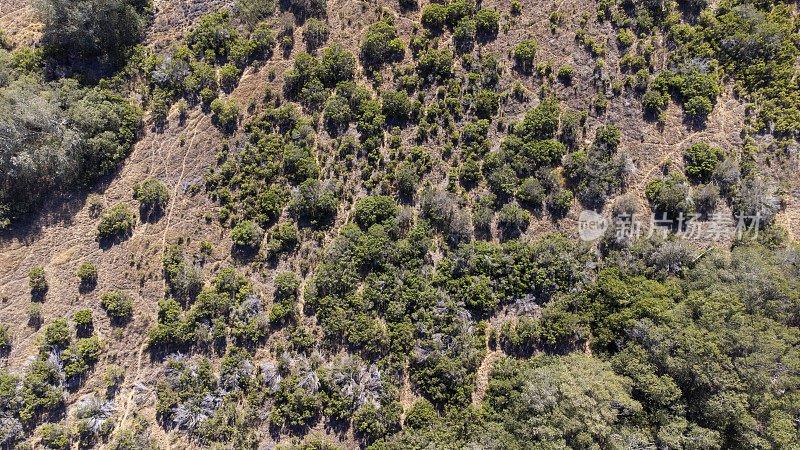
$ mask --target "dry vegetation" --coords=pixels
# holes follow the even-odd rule
[[[690,407],[705,387],[687,382],[663,367],[658,376],[679,379],[675,402],[662,407],[683,420],[683,432],[653,418],[659,415],[650,394],[640,392],[647,378],[626,368],[648,344],[624,332],[646,325],[623,321],[619,327],[602,319],[612,306],[591,303],[616,289],[639,300],[651,286],[655,305],[640,306],[642,316],[681,347],[669,326],[701,327],[678,312],[687,294],[694,289],[718,303],[717,291],[742,298],[749,313],[763,307],[756,299],[783,302],[783,311],[757,316],[775,331],[797,363],[797,258],[792,242],[800,234],[797,145],[792,135],[756,130],[752,101],[731,70],[718,83],[720,93],[705,120],[687,120],[686,103],[670,99],[658,119],[643,110],[644,89],[619,84],[637,72],[619,67],[625,53],[642,54],[649,43],[654,47],[647,66],[650,83],[678,52],[667,30],[656,27],[626,50],[620,46],[613,20],[598,21],[596,1],[522,2],[522,12],[513,15],[511,2],[483,1],[479,6],[501,13],[496,37],[476,36],[470,52],[456,49],[450,28],[432,36],[454,55],[453,79],[464,79],[458,103],[466,106],[448,130],[440,113],[437,134],[418,141],[419,118],[390,121],[379,129],[386,139],[376,149],[356,150],[350,162],[338,150],[345,136],[365,148],[364,135],[356,117],[337,134],[325,124],[324,106],[315,106],[284,91],[285,76],[303,51],[322,59],[324,47],[338,42],[356,58],[354,82],[376,92],[397,92],[400,77],[393,72],[417,67],[410,41],[423,35],[422,16],[428,2],[404,9],[394,1],[329,0],[322,15],[330,30],[323,44],[311,50],[304,39],[303,7],[280,3],[274,13],[254,20],[237,13],[234,2],[156,0],[139,49],[155,67],[185,42],[205,15],[227,8],[244,43],[261,22],[276,35],[275,50],[248,57],[231,89],[214,89],[222,102],[238,101],[239,115],[226,127],[223,115],[203,94],[161,90],[151,68],[136,67],[117,80],[143,114],[141,131],[126,158],[110,171],[71,187],[57,187],[0,233],[0,325],[6,324],[10,344],[6,351],[0,333],[0,371],[23,377],[31,365],[53,353],[41,338],[53,323],[66,317],[73,343],[79,342],[74,314],[87,308],[92,312],[91,334],[102,342],[98,358],[77,382],[57,385],[65,394],[63,407],[25,424],[22,442],[38,449],[59,435],[45,422],[63,425],[70,446],[152,441],[155,448],[189,448],[216,444],[253,448],[319,439],[347,448],[367,447],[377,441],[391,448],[420,446],[438,439],[455,447],[466,445],[471,435],[488,448],[533,440],[532,435],[514,435],[467,428],[501,414],[542,418],[534,426],[566,430],[552,440],[569,447],[623,448],[611,435],[655,443],[664,448],[685,448],[659,432],[680,434],[686,441],[694,431],[711,449],[763,444],[763,448],[782,448],[776,427],[783,426],[787,448],[797,444],[797,374],[781,374],[781,386],[794,397],[771,392],[775,414],[794,415],[787,425],[762,410],[752,413],[757,425],[737,423],[712,429],[710,414]],[[585,249],[578,238],[578,214],[588,206],[610,218],[616,200],[624,195],[649,216],[648,184],[666,171],[685,173],[684,150],[697,142],[706,142],[737,161],[750,158],[780,207],[769,236],[787,236],[730,257],[731,240],[620,244],[619,253],[608,253],[608,240]],[[471,151],[482,165],[510,136],[510,124],[522,127],[526,114],[550,98],[558,99],[559,112],[585,113],[572,142],[560,137],[565,128],[564,114],[551,137],[566,142],[565,155],[593,148],[598,133],[615,126],[621,134],[615,155],[625,155],[624,184],[589,206],[559,160],[542,166],[551,178],[532,173],[533,162],[524,160],[526,177],[556,180],[550,195],[571,188],[575,196],[561,215],[539,198],[538,206],[512,211],[503,205],[518,205],[516,188],[490,206],[488,231],[480,232],[473,213],[485,206],[483,198],[495,190],[483,165],[475,185],[457,179]],[[556,380],[598,402],[604,425],[612,431],[582,436],[576,425],[500,404],[514,380]],[[281,106],[296,104],[300,119],[311,124],[313,176],[290,174],[285,144],[258,165],[259,170],[277,160],[279,174],[261,184],[260,174],[236,163],[261,125],[261,136],[284,133],[275,124]],[[500,95],[496,111],[489,114],[485,148],[472,152],[458,136],[475,117],[473,100],[483,88],[468,82],[470,69],[484,77],[478,55],[495,55],[500,77],[485,89]],[[33,8],[21,1],[2,2],[0,29],[5,30],[10,51],[31,47],[41,39]],[[370,25],[389,17],[406,48],[369,71],[359,53]],[[235,299],[229,316],[196,319],[195,329],[181,328],[196,310],[204,293],[223,303],[227,292],[214,280],[234,269],[244,280],[229,296]],[[235,183],[251,180],[260,193],[272,188],[281,196],[275,217],[266,219],[246,209],[248,199]],[[180,375],[192,372],[202,387],[203,358],[208,358],[213,376],[222,377],[204,392],[214,399],[177,400],[166,397],[185,388]],[[316,218],[314,212],[296,212],[305,177],[320,180],[319,195],[331,184],[335,215],[321,203],[302,211],[328,211]],[[160,300],[175,299],[181,321],[173,341],[156,341],[147,333],[159,325]],[[103,211],[124,204],[132,215],[133,228],[98,236]],[[155,210],[142,204],[131,192],[146,179],[166,186],[167,197]],[[113,321],[100,296],[118,290],[131,297],[132,317]],[[424,92],[426,108],[439,98],[443,107],[448,80],[421,82],[409,93],[410,102]],[[535,39],[538,48],[529,74],[517,67],[513,51],[525,39]],[[185,264],[169,275],[165,256],[180,244]],[[391,206],[377,206],[360,216],[358,202],[385,194]],[[731,216],[737,196],[724,190],[715,212]],[[410,191],[404,195],[398,178],[404,160],[413,163]],[[352,376],[359,390],[351,407],[341,395],[343,380]],[[398,320],[392,309],[403,295],[382,286],[401,283],[414,300],[405,299]],[[83,263],[95,264],[97,282],[82,283],[76,274]],[[713,270],[733,272],[736,283],[703,282]],[[434,367],[419,355],[444,353],[452,366]],[[575,33],[582,30],[605,50],[595,56]],[[209,175],[229,170],[238,175],[233,182],[208,183]],[[81,69],[43,64],[43,78]],[[31,268],[43,267],[47,287],[33,288]],[[289,306],[279,319],[268,320],[277,296]],[[736,387],[713,384],[714,389],[744,391],[752,380],[743,375]],[[675,4],[680,22],[696,25],[699,19]],[[411,336],[387,334],[388,323],[408,326]],[[754,275],[765,292],[751,293],[742,278]],[[697,255],[709,246],[725,249],[713,255],[716,266]],[[653,426],[615,422],[621,411]],[[251,220],[257,228],[253,246],[246,240],[254,229],[236,230]],[[754,270],[742,269],[743,261],[760,259]],[[476,262],[479,256],[496,265],[489,270]],[[276,288],[296,287],[297,294],[276,293]],[[772,358],[764,364],[789,364],[765,350]],[[571,380],[582,378],[592,389],[574,386]],[[631,321],[628,308],[611,311]],[[287,272],[297,274],[297,282],[279,278]],[[558,68],[572,66],[568,82]],[[190,57],[192,63],[207,60],[207,53]],[[320,403],[307,417],[302,407]],[[477,59],[471,66],[462,59],[466,53]],[[222,72],[224,57],[211,67]],[[193,281],[206,291],[190,292]],[[597,93],[608,102],[597,108]]]

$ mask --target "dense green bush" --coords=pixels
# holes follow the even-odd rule
[[[44,331],[42,345],[63,349],[67,348],[71,342],[71,338],[66,318],[61,318],[53,321]]]
[[[400,121],[404,121],[408,119],[411,108],[411,101],[405,91],[400,91],[396,92],[388,91],[383,93],[382,98],[382,113],[389,119]]]
[[[99,88],[83,88],[76,80],[66,79],[45,83],[29,76],[13,77],[8,84],[0,82],[0,117],[7,123],[8,135],[0,152],[0,227],[8,226],[12,220],[31,211],[41,198],[55,190],[87,184],[115,169],[131,150],[140,124],[141,112],[128,101]]]
[[[362,60],[366,67],[371,68],[378,68],[386,61],[397,57],[403,54],[405,50],[405,46],[401,40],[397,37],[397,29],[391,24],[384,21],[379,21],[369,26],[361,42],[360,49]]]
[[[93,322],[92,311],[89,309],[85,309],[76,311],[73,317],[76,327],[79,333],[91,330],[93,327]]]
[[[97,269],[95,265],[91,263],[87,262],[83,262],[80,266],[77,271],[77,276],[79,279],[82,287],[91,287],[95,285],[98,277],[97,273]]]
[[[62,353],[61,358],[64,368],[64,375],[67,380],[75,380],[85,375],[99,358],[103,346],[97,336],[93,336],[88,338],[82,339],[70,346]]]
[[[326,100],[324,110],[324,116],[329,126],[334,129],[348,124],[353,118],[353,114],[349,105],[348,99],[337,95],[333,95]]]
[[[453,40],[459,51],[466,51],[471,49],[476,33],[476,21],[470,18],[463,18],[453,27]]]
[[[705,182],[709,181],[717,166],[721,162],[724,157],[724,153],[721,149],[710,146],[703,142],[699,142],[692,145],[684,150],[684,159],[686,163],[686,175],[691,178]]]
[[[498,215],[498,219],[499,225],[503,228],[505,235],[513,237],[517,235],[522,231],[526,229],[530,221],[531,217],[530,213],[521,208],[517,205],[513,203],[506,203],[501,209]]]
[[[291,202],[289,206],[289,211],[295,216],[300,219],[308,220],[313,225],[320,225],[329,224],[336,216],[339,201],[331,185],[326,186],[316,179],[309,179],[299,185],[297,195]]]
[[[395,173],[395,178],[397,182],[398,190],[401,195],[410,196],[416,192],[419,179],[418,169],[417,169],[416,165],[408,161],[406,161],[397,166]]]
[[[135,223],[133,216],[126,205],[121,204],[104,211],[101,216],[101,219],[97,227],[96,237],[100,240],[104,240],[124,238],[131,234]]]
[[[369,196],[361,199],[355,205],[353,215],[353,220],[363,229],[369,229],[372,225],[381,223],[394,218],[398,212],[398,208],[394,199],[388,196]]]
[[[46,423],[40,429],[42,445],[49,449],[68,449],[70,446],[70,436],[67,427],[62,423]]]
[[[436,78],[443,81],[452,76],[453,70],[453,55],[448,49],[438,50],[430,48],[419,55],[416,69],[420,76],[425,79],[432,78]]]
[[[564,217],[571,207],[574,197],[572,191],[562,188],[554,189],[545,199],[546,207],[553,217],[558,218]]]
[[[106,312],[111,319],[112,323],[123,324],[131,320],[133,315],[132,302],[132,298],[128,292],[116,290],[118,291],[108,292],[101,295],[101,306]]]
[[[310,49],[315,49],[319,47],[327,41],[330,31],[328,25],[323,21],[315,18],[311,18],[306,23],[302,33],[304,40],[309,48]]]
[[[324,82],[326,86],[333,86],[341,82],[351,80],[355,74],[356,61],[352,53],[339,43],[335,43],[326,47],[323,51],[319,68],[319,78]]]
[[[269,319],[270,323],[279,323],[295,317],[298,313],[296,308],[299,293],[300,281],[293,272],[285,272],[276,276],[274,282],[274,302],[269,314]]]
[[[230,133],[235,130],[238,124],[240,109],[237,99],[232,98],[227,101],[223,101],[216,97],[210,104],[210,108],[213,114],[214,123],[222,130],[228,133]]]
[[[169,247],[164,253],[162,257],[163,271],[164,279],[169,291],[174,297],[184,301],[194,299],[198,294],[202,288],[204,282],[202,273],[198,268],[187,262],[181,244],[176,244]]]
[[[422,13],[421,20],[422,24],[427,27],[436,30],[442,29],[447,21],[447,9],[444,5],[437,3],[432,3],[424,9]]]
[[[195,26],[185,37],[185,41],[196,57],[201,58],[205,58],[207,62],[212,64],[218,61],[223,61],[227,58],[231,48],[240,38],[230,18],[230,12],[226,9],[221,9],[215,13],[202,16]]]
[[[542,205],[546,195],[545,189],[539,181],[535,178],[531,177],[524,180],[520,185],[515,194],[520,203],[531,208],[540,208]]]
[[[98,56],[108,56],[118,65],[124,65],[123,57],[126,50],[137,43],[143,35],[150,11],[150,0],[80,0],[76,1],[42,0],[35,3],[39,20],[44,24],[42,42],[58,57],[66,61],[74,62],[78,59],[88,60]]]
[[[234,244],[240,249],[250,251],[255,251],[259,249],[264,235],[264,230],[256,223],[252,221],[246,220],[238,223],[231,231],[231,238]]]
[[[231,92],[236,86],[243,71],[236,65],[232,63],[228,63],[220,67],[218,72],[219,84],[222,89],[226,92]]]
[[[677,218],[679,213],[684,213],[689,212],[692,208],[691,199],[689,195],[689,186],[685,176],[678,173],[671,173],[662,177],[653,180],[648,183],[646,190],[646,196],[657,212],[663,212],[667,213],[669,218],[673,219]]]
[[[156,214],[163,212],[169,200],[169,192],[164,184],[157,180],[152,179],[148,179],[133,186],[133,197],[138,200],[140,204],[140,209],[143,214]]]
[[[500,14],[493,9],[485,8],[481,8],[476,14],[475,18],[477,31],[482,34],[487,35],[495,35],[499,30],[499,24]]]
[[[530,72],[533,66],[533,61],[535,57],[538,46],[536,42],[527,38],[515,46],[513,54],[518,67],[524,72]]]
[[[28,272],[29,284],[32,293],[36,295],[41,295],[45,293],[48,289],[48,283],[46,279],[46,275],[43,267],[35,267]]]
[[[478,118],[489,118],[497,113],[499,106],[499,95],[488,90],[483,90],[476,96],[475,103],[475,113]]]
[[[4,324],[0,324],[0,355],[6,355],[10,351],[12,342],[11,337],[8,332],[9,326]]]
[[[616,152],[620,141],[620,131],[614,126],[604,126],[597,129],[592,145],[587,150],[580,150],[569,154],[563,159],[564,173],[567,179],[575,183],[577,192],[581,200],[588,205],[602,205],[612,195],[624,187],[629,170],[629,165],[627,155]]]

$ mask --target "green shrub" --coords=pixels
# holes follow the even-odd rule
[[[655,90],[648,90],[644,95],[642,100],[645,111],[651,114],[657,114],[667,106],[668,96],[659,92]]]
[[[41,303],[32,302],[27,305],[26,309],[26,313],[29,319],[29,324],[38,327],[42,320],[41,313],[42,307]]]
[[[488,90],[483,90],[475,97],[475,113],[478,118],[489,118],[497,113],[499,106],[499,95]]]
[[[362,229],[367,229],[373,225],[377,224],[396,217],[398,210],[397,204],[394,199],[388,196],[369,196],[363,198],[357,202],[354,208],[353,219]]]
[[[309,179],[316,179],[319,174],[319,168],[316,162],[316,158],[311,149],[305,146],[296,145],[293,143],[288,143],[283,150],[283,166],[284,172],[292,183],[300,183]]]
[[[382,98],[382,113],[389,119],[393,119],[399,121],[406,121],[409,117],[411,106],[411,102],[406,92],[402,91],[396,92],[388,91],[383,93]]]
[[[572,79],[574,73],[574,69],[572,66],[568,65],[567,66],[563,66],[559,68],[558,73],[558,77],[564,80],[568,81]]]
[[[519,68],[524,72],[528,72],[532,69],[534,60],[538,46],[536,42],[527,38],[515,46],[514,51],[514,58]]]
[[[713,107],[712,101],[705,97],[700,96],[696,96],[691,98],[683,104],[684,111],[687,115],[696,119],[704,119],[712,111]]]
[[[470,155],[465,162],[461,166],[459,170],[459,175],[462,182],[469,185],[472,185],[476,183],[481,179],[481,175],[480,166],[475,159]]]
[[[130,235],[134,227],[135,222],[132,214],[126,205],[120,204],[107,210],[102,213],[100,222],[97,227],[96,237],[100,240],[106,240],[114,238],[121,238]]]
[[[43,267],[37,267],[32,269],[28,272],[29,282],[29,286],[33,294],[41,294],[45,293],[48,289],[48,283],[46,279],[46,275]]]
[[[46,423],[40,428],[41,440],[41,444],[45,446],[45,448],[52,449],[70,449],[70,438],[68,430],[63,423]]]
[[[108,174],[120,164],[131,150],[141,123],[141,112],[129,101],[99,88],[84,88],[74,79],[64,79],[50,83],[39,83],[34,78],[22,77],[8,84],[0,83],[0,116],[6,120],[9,132],[0,156],[8,162],[0,174],[0,227],[4,227],[18,217],[34,210],[43,197],[72,186],[92,184],[98,177]],[[68,143],[62,140],[65,135],[70,136]],[[70,145],[68,151],[60,145]]]
[[[73,317],[76,327],[79,333],[82,333],[93,329],[93,320],[92,311],[89,309],[84,309],[76,312]]]
[[[498,33],[499,29],[499,24],[500,14],[495,10],[486,8],[482,8],[477,13],[475,17],[477,31],[482,34],[489,35],[494,35]]]
[[[524,180],[517,189],[516,196],[520,203],[531,208],[538,208],[542,206],[546,194],[543,185],[535,178],[531,177]]]
[[[64,374],[65,378],[74,380],[79,378],[86,374],[98,359],[103,346],[96,335],[92,337],[81,339],[75,344],[70,346],[63,352],[61,357],[64,368]]]
[[[662,177],[653,180],[649,182],[646,188],[646,196],[657,212],[663,212],[667,213],[670,219],[676,219],[679,213],[686,213],[692,209],[691,200],[689,196],[689,185],[684,175],[677,173],[671,173]]]
[[[447,5],[447,22],[451,27],[455,27],[462,19],[471,17],[475,12],[475,3],[471,0],[454,0]]]
[[[634,33],[629,29],[625,28],[620,31],[617,35],[617,41],[620,47],[625,48],[631,46],[635,38]]]
[[[101,306],[106,312],[111,319],[113,323],[123,324],[129,321],[132,317],[132,299],[130,295],[124,291],[116,290],[118,291],[108,292],[101,295]]]
[[[43,345],[64,349],[69,346],[71,339],[67,322],[67,319],[61,318],[53,321],[45,330],[43,336]]]
[[[218,98],[218,94],[216,90],[213,90],[209,88],[203,88],[200,92],[200,96],[201,102],[205,105],[209,105]]]
[[[269,314],[269,319],[270,323],[278,323],[292,317],[296,316],[297,312],[296,308],[297,304],[300,281],[293,272],[285,272],[276,276],[274,282],[274,302],[271,310]]]
[[[435,406],[423,397],[415,402],[408,410],[406,414],[405,425],[413,429],[424,429],[436,423],[439,419]]]
[[[430,48],[419,55],[416,69],[420,76],[425,78],[434,77],[443,80],[451,77],[453,72],[453,55],[448,49],[438,50]]]
[[[447,18],[447,8],[443,5],[436,3],[432,3],[424,9],[422,13],[421,20],[422,23],[425,27],[437,30],[441,29],[446,24]]]
[[[531,217],[530,213],[521,208],[516,203],[506,203],[501,209],[498,215],[498,222],[500,226],[504,228],[504,232],[512,235],[526,229],[530,221]]]
[[[566,215],[570,208],[573,200],[573,194],[570,190],[562,188],[558,188],[546,196],[545,203],[547,208],[551,215],[557,218],[560,218]]]
[[[150,98],[150,104],[151,116],[153,123],[160,126],[166,124],[170,107],[170,101],[171,101],[169,93],[157,86],[151,93]]]
[[[703,142],[699,142],[692,145],[684,150],[685,169],[688,177],[702,181],[707,182],[715,171],[718,165],[724,159],[724,153],[721,149],[710,146]]]
[[[356,61],[352,53],[339,43],[335,43],[326,47],[322,53],[319,70],[319,78],[329,87],[334,86],[341,82],[351,80],[355,74]]]
[[[397,36],[397,29],[392,25],[384,21],[379,21],[369,26],[362,40],[360,48],[362,58],[365,65],[369,68],[379,67],[386,61],[404,54],[405,46]]]
[[[240,111],[238,102],[234,97],[225,102],[216,97],[209,106],[213,114],[212,118],[217,126],[222,130],[229,133],[237,128]]]
[[[221,9],[214,13],[202,16],[194,27],[186,36],[184,41],[198,58],[203,57],[210,63],[226,59],[231,48],[240,38],[230,18],[230,12],[226,9]]]
[[[353,115],[349,105],[349,101],[345,98],[337,95],[333,95],[328,98],[325,104],[324,111],[324,116],[330,127],[337,128],[349,124],[353,117]]]
[[[324,186],[319,180],[313,179],[309,179],[300,184],[297,195],[292,201],[289,206],[290,213],[296,217],[310,221],[312,225],[321,225],[331,223],[336,216],[339,202],[331,185]]]
[[[276,44],[276,39],[275,32],[271,29],[267,23],[262,23],[251,33],[250,38],[251,47],[253,55],[270,55]]]
[[[139,201],[140,205],[140,210],[146,214],[163,212],[169,200],[170,195],[165,185],[158,180],[148,179],[133,186],[133,197]]]
[[[324,21],[314,18],[312,18],[307,21],[304,29],[302,33],[303,38],[307,45],[311,49],[316,49],[326,42],[331,31],[328,26]]]
[[[457,23],[453,29],[453,39],[457,47],[459,47],[462,51],[467,50],[471,47],[475,37],[476,31],[476,24],[475,20],[468,18],[463,18]]]
[[[106,55],[119,65],[123,65],[125,52],[142,38],[150,12],[150,2],[141,0],[123,0],[119,1],[101,0],[78,0],[65,3],[54,0],[45,0],[36,4],[39,19],[43,25],[42,44],[50,48],[54,55],[64,60],[87,59]]]
[[[416,165],[408,161],[406,161],[397,166],[395,173],[395,178],[397,182],[398,189],[401,194],[407,196],[413,195],[417,189],[417,184],[419,181],[419,177]]]
[[[238,223],[231,231],[231,238],[234,244],[240,249],[250,251],[258,250],[264,235],[264,230],[256,223],[250,220],[246,220]]]
[[[0,355],[5,355],[10,351],[11,347],[11,338],[8,331],[9,326],[4,324],[0,324]]]
[[[557,98],[549,98],[543,100],[534,108],[527,111],[523,120],[514,130],[513,134],[521,138],[526,142],[532,142],[536,140],[553,138],[558,130],[559,123],[560,109]]]
[[[242,74],[242,70],[235,63],[228,63],[219,68],[218,72],[219,84],[226,92],[232,91],[236,86]]]
[[[179,244],[174,244],[167,249],[162,257],[163,272],[165,282],[171,294],[175,297],[185,301],[190,300],[197,296],[203,285],[203,276],[201,271],[196,267],[188,263],[185,258],[183,252],[183,247]]]
[[[294,222],[287,222],[280,225],[268,243],[268,249],[273,256],[284,252],[289,252],[295,249],[299,243],[298,236],[298,230]]]

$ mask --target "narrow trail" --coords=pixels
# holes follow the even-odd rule
[[[135,405],[134,397],[136,392],[135,386],[139,381],[141,375],[144,357],[148,347],[146,337],[137,350],[137,359],[134,373],[129,382],[129,391],[124,402],[124,406],[121,411],[121,416],[116,425],[112,435],[116,434],[122,426],[126,424],[131,413]],[[172,193],[170,208],[166,218],[166,222],[162,236],[162,241],[161,250],[163,253],[165,247],[167,234],[170,228],[171,219],[175,206],[178,191],[185,174],[188,156],[193,147],[199,125],[202,121],[203,115],[194,119],[190,128],[192,133],[191,139],[183,147],[185,150],[181,165],[180,173]],[[151,153],[151,157],[155,157],[157,152],[164,164],[165,175],[168,174],[168,163],[174,152],[170,150],[167,157],[161,156],[165,142]],[[141,302],[147,306],[149,316],[154,317],[157,313],[152,302]],[[171,448],[169,442],[165,442],[166,448]]]
[[[486,391],[488,387],[489,375],[494,364],[497,359],[503,356],[502,352],[498,350],[487,350],[487,352],[476,372],[475,385],[475,390],[472,396],[472,402],[475,407],[479,407],[483,401]]]

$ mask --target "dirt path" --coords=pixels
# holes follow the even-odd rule
[[[165,218],[166,222],[162,234],[160,253],[163,254],[166,244],[167,235],[170,229],[171,220],[177,201],[179,189],[186,172],[186,164],[189,154],[193,149],[198,128],[204,117],[203,113],[199,112],[197,117],[193,119],[191,126],[186,129],[191,129],[192,137],[185,145],[177,147],[185,149],[180,168],[180,172],[172,192],[170,207]],[[143,340],[137,351],[137,358],[134,373],[128,379],[129,391],[125,399],[123,407],[120,412],[120,418],[117,422],[112,435],[116,435],[120,429],[128,423],[131,414],[136,404],[134,397],[136,393],[136,385],[141,382],[142,368],[148,344],[145,334]],[[165,141],[151,152],[151,158],[159,157],[163,162],[166,177],[169,173],[168,164],[175,152],[171,148],[175,148],[173,138],[171,147],[166,156],[162,156]],[[147,305],[148,309],[147,314],[151,317],[155,317],[157,312],[153,302],[144,301],[140,303]],[[166,448],[170,448],[169,442],[165,442]],[[161,290],[166,288],[165,280]],[[148,169],[148,175],[153,173]]]

